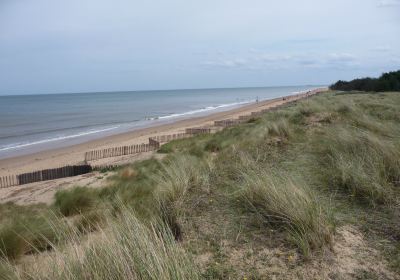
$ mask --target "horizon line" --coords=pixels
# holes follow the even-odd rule
[[[170,89],[163,89],[141,90],[122,90],[100,91],[92,91],[70,92],[64,92],[42,93],[33,93],[29,94],[25,93],[19,94],[18,93],[14,94],[0,94],[0,97],[11,96],[22,96],[45,95],[55,95],[78,94],[93,94],[104,93],[127,92],[146,92],[175,91],[198,90],[210,90],[233,89],[245,89],[268,88],[288,87],[323,86],[329,86],[322,84],[307,84],[303,85],[282,85],[276,86],[278,85],[272,86],[254,86],[232,87],[222,87],[200,88],[192,88]]]

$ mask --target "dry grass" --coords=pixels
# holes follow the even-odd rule
[[[325,167],[325,176],[330,186],[346,190],[354,197],[372,204],[381,203],[389,204],[394,202],[394,186],[400,177],[400,150],[391,140],[384,139],[369,131],[348,127],[330,129],[323,138],[318,140],[322,149],[323,156],[321,158]]]
[[[175,241],[168,227],[160,223],[147,226],[138,220],[131,210],[123,207],[119,218],[109,217],[105,228],[84,243],[75,232],[69,235],[69,250],[64,250],[54,247],[54,252],[48,260],[44,263],[38,259],[29,267],[17,268],[4,263],[1,267],[8,275],[7,279],[51,280],[56,279],[64,280],[93,279],[199,279],[199,274],[190,257]]]
[[[178,219],[184,214],[186,209],[184,205],[188,197],[188,192],[193,188],[209,188],[210,184],[210,178],[212,165],[210,160],[197,158],[197,157],[185,155],[177,155],[164,162],[160,171],[154,178],[157,185],[156,195],[158,203],[160,215],[163,219],[170,227],[177,239],[181,239],[181,231]]]
[[[289,240],[293,242],[300,250],[305,257],[311,256],[312,252],[319,251],[325,248],[330,248],[332,245],[334,229],[333,222],[329,209],[320,203],[311,189],[295,180],[291,179],[288,174],[252,168],[243,172],[243,187],[241,195],[242,200],[249,210],[254,212],[260,216],[262,222],[270,226],[285,229],[289,235]]]

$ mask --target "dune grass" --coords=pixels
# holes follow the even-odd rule
[[[108,216],[105,228],[88,240],[82,241],[76,233],[71,232],[68,237],[70,249],[65,251],[54,246],[54,251],[49,259],[43,260],[38,259],[30,267],[16,268],[4,262],[0,267],[5,273],[5,279],[39,279],[43,280],[58,279],[66,280],[87,279],[199,279],[199,274],[190,257],[175,240],[169,229],[160,222],[155,224],[145,225],[139,221],[132,210],[121,206],[122,210],[118,217]]]
[[[283,228],[288,234],[288,239],[297,246],[305,257],[311,256],[312,252],[319,251],[332,246],[334,229],[334,222],[327,207],[321,204],[312,190],[297,180],[291,179],[289,174],[285,174],[277,171],[257,170],[257,166],[253,164],[253,168],[247,169],[243,172],[243,177],[242,190],[240,193],[240,198],[246,208],[255,213],[261,218],[262,223],[277,228]]]
[[[29,217],[29,219],[22,219],[20,218],[14,222],[10,222],[2,225],[0,229],[0,255],[9,259],[16,259],[24,254],[43,251],[51,248],[52,244],[55,244],[63,239],[61,232],[67,227],[55,217],[48,216],[46,217]]]
[[[185,213],[185,203],[188,197],[188,192],[193,188],[209,188],[210,182],[211,168],[210,161],[197,158],[193,156],[181,155],[177,155],[164,162],[159,172],[154,176],[157,186],[157,190],[156,197],[158,204],[160,216],[170,227],[176,239],[181,239],[181,231],[178,219]]]
[[[66,191],[64,190],[58,191],[55,195],[55,199],[54,206],[65,216],[71,216],[76,214],[80,214],[83,211],[93,208],[96,201],[95,196],[97,194],[88,188],[82,187],[76,187],[71,190]]]
[[[333,246],[337,227],[346,223],[362,228],[367,235],[385,241],[386,251],[391,252],[390,259],[398,259],[396,248],[400,234],[395,217],[399,207],[400,165],[400,130],[399,117],[400,93],[374,94],[336,94],[331,92],[292,104],[273,112],[269,112],[247,123],[225,129],[215,134],[173,141],[161,147],[164,158],[141,161],[116,170],[107,187],[94,189],[80,187],[57,193],[53,209],[62,213],[61,221],[69,220],[68,250],[55,245],[58,241],[57,236],[47,238],[54,241],[37,247],[53,249],[48,266],[41,267],[38,260],[31,276],[15,274],[15,265],[6,264],[0,265],[0,271],[19,277],[14,279],[194,279],[201,277],[223,279],[238,279],[243,277],[242,267],[230,263],[229,256],[234,255],[243,235],[248,247],[261,251],[272,246],[268,240],[284,240],[279,246],[285,250],[296,250],[303,260],[317,258]],[[24,232],[17,223],[11,224],[0,216],[0,228],[6,229],[0,239],[17,250],[9,250],[9,259],[17,259],[33,250],[11,232]],[[209,255],[211,250],[212,254],[200,273],[188,255]],[[248,272],[263,265],[243,262]],[[23,221],[23,215],[16,215],[15,221]],[[66,269],[56,271],[58,263]],[[32,212],[33,217],[40,216],[38,212]],[[44,229],[30,231],[46,233]],[[257,220],[257,226],[253,227],[253,219]],[[265,237],[260,242],[259,234]]]
[[[319,143],[322,147],[321,153],[321,163],[325,170],[324,170],[327,183],[330,187],[341,189],[349,192],[352,197],[368,202],[372,204],[381,203],[389,204],[393,202],[394,197],[394,186],[400,177],[400,148],[392,141],[380,137],[370,131],[350,127],[330,128],[324,136],[318,139]]]
[[[62,233],[67,231],[67,226],[63,222],[59,220],[58,215],[50,210],[46,209],[39,205],[34,207],[29,207],[17,206],[10,203],[1,206],[0,213],[5,215],[1,217],[0,230],[0,258],[17,259],[23,254],[32,253],[43,251],[51,248],[51,245],[63,240]]]

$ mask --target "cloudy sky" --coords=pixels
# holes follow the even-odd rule
[[[157,0],[138,1],[134,0],[0,0],[0,94],[17,94],[161,89],[232,87],[320,84],[329,84],[337,80],[370,75],[376,76],[385,71],[400,69],[400,0],[282,0],[278,1],[258,0]]]

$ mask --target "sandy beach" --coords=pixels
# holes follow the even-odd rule
[[[156,126],[116,135],[110,136],[80,144],[36,153],[28,155],[4,159],[0,160],[0,176],[17,174],[50,168],[54,168],[67,165],[80,164],[84,163],[84,153],[91,150],[145,143],[147,143],[149,137],[160,135],[164,135],[184,132],[186,128],[197,127],[211,127],[216,120],[233,119],[266,109],[274,107],[325,91],[327,89],[318,89],[309,93],[305,93],[252,103],[229,111],[214,113],[207,116],[191,118],[183,120],[179,120],[173,123]],[[51,203],[54,193],[61,188],[66,188],[77,185],[93,187],[98,187],[103,185],[107,180],[103,180],[105,176],[96,172],[83,175],[59,179],[0,189],[0,202],[12,201],[20,204],[41,203]],[[108,158],[90,162],[91,165],[125,164],[153,156],[155,152],[147,152],[147,153],[128,155],[118,157]]]
[[[243,115],[248,115],[254,112],[273,107],[289,102],[306,97],[308,93],[304,93],[296,95],[288,96],[282,98],[275,98],[275,99],[251,103],[235,109],[227,111],[215,113],[201,117],[196,117],[177,121],[172,123],[155,126],[115,135],[110,136],[67,147],[54,149],[17,157],[8,158],[0,160],[0,176],[16,174],[49,168],[53,168],[62,166],[82,163],[84,160],[84,153],[91,150],[102,149],[119,146],[146,143],[148,142],[148,138],[152,136],[184,132],[186,128],[205,126],[212,126],[214,121],[226,119],[235,119]],[[103,159],[102,163],[114,162],[113,158]],[[322,89],[311,92],[314,94]]]

